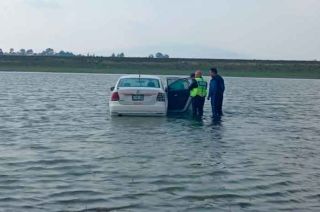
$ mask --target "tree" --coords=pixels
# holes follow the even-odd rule
[[[20,49],[19,53],[18,54],[18,55],[25,56],[26,54],[26,50],[24,49]]]
[[[56,56],[60,56],[67,57],[76,56],[71,52],[67,52],[66,50],[66,52],[61,50],[60,52],[55,54]]]
[[[116,57],[115,54],[116,53],[112,53],[111,57]]]
[[[26,52],[27,57],[28,56],[32,56],[34,53],[32,49],[28,49]]]
[[[121,53],[116,56],[122,58],[125,57],[124,53]]]
[[[15,53],[13,48],[10,48],[9,53],[10,55],[14,55]]]
[[[156,58],[169,58],[169,55],[165,54],[162,54],[161,52],[157,52],[159,53],[156,53]]]
[[[65,52],[62,50],[58,53],[56,53],[56,56],[65,56]]]
[[[147,57],[150,58],[154,58],[154,56],[155,55],[151,54]]]
[[[157,52],[156,54],[156,58],[163,58],[163,54],[161,52]]]
[[[0,49],[0,56],[3,56],[4,54],[1,48]]]
[[[48,48],[42,52],[41,55],[46,56],[53,56],[54,54],[54,50],[52,48]]]

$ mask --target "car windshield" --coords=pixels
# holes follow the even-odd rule
[[[121,79],[118,85],[118,87],[141,87],[156,88],[160,88],[160,83],[158,79],[146,78],[123,78],[125,79]]]

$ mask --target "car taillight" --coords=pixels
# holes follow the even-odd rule
[[[165,94],[163,93],[158,93],[157,97],[157,101],[162,102],[166,101],[165,100]]]
[[[111,97],[111,101],[119,101],[120,98],[118,92],[113,92]]]

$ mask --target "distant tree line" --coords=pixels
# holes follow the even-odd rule
[[[6,55],[13,56],[52,56],[71,57],[80,56],[95,57],[95,54],[90,54],[88,53],[87,55],[75,54],[73,52],[65,51],[62,50],[58,52],[55,52],[54,49],[50,48],[48,48],[38,53],[34,52],[33,49],[23,49],[23,48],[17,51],[16,51],[12,48],[10,48],[8,52],[4,52],[0,47],[0,56]],[[151,54],[147,57],[150,58],[169,58],[169,56],[168,54],[164,54],[160,52],[155,53],[157,54]],[[115,58],[124,58],[125,56],[126,55],[122,52],[117,54],[113,53],[112,54],[110,57]]]
[[[16,51],[12,48],[10,48],[8,52],[4,52],[0,47],[0,56],[4,55],[17,56],[62,56],[66,57],[79,56],[84,56],[82,55],[75,55],[74,53],[62,50],[58,52],[55,52],[54,49],[50,48],[48,48],[38,53],[35,52],[31,49],[23,49],[23,48],[17,51]]]
[[[164,54],[160,52],[157,52],[157,53],[153,55],[154,54],[150,54],[148,57],[149,58],[169,58],[169,55],[168,54]],[[122,52],[123,53],[117,53],[119,54],[112,53],[111,57],[114,58],[124,58],[125,56],[126,55]]]
[[[164,54],[160,52],[157,52],[155,55],[151,54],[147,57],[150,58],[169,58],[169,55],[168,54]]]
[[[114,58],[115,57],[124,58],[125,56],[126,55],[122,52],[123,53],[117,53],[119,54],[112,53],[111,57]]]

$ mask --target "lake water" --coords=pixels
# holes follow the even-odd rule
[[[232,78],[225,78],[226,88],[224,107],[225,115],[220,123],[212,122],[209,101],[205,106],[205,119],[201,121],[178,117],[151,118],[125,117],[111,118],[108,113],[109,88],[115,83],[119,75],[31,73],[16,73],[0,72],[0,211],[156,211],[320,211],[320,80]]]

